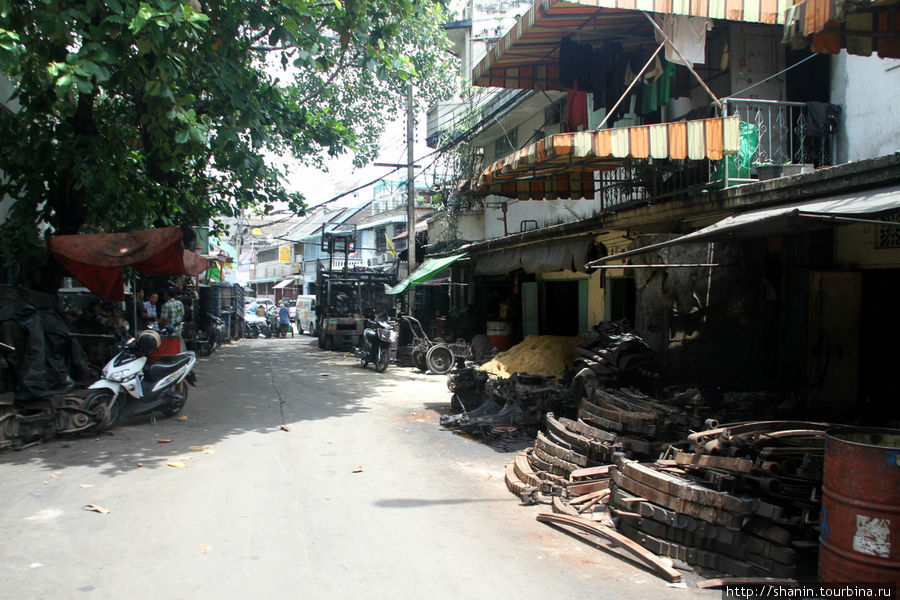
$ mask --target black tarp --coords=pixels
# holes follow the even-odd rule
[[[0,285],[0,340],[14,347],[15,351],[4,351],[5,360],[15,375],[15,400],[27,400],[71,392],[77,379],[87,372],[87,359],[78,341],[72,337],[70,325],[58,308],[57,296],[36,292],[18,287]]]

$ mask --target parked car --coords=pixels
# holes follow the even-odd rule
[[[296,323],[298,334],[306,333],[317,337],[318,333],[316,323],[317,323],[316,306],[316,296],[310,295],[301,295],[296,298],[296,302],[294,322]]]

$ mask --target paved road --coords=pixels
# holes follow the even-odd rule
[[[0,598],[170,599],[429,598],[714,598],[719,593],[672,589],[649,573],[533,520],[540,507],[522,507],[503,486],[503,467],[513,456],[441,429],[435,421],[450,401],[444,378],[392,367],[382,376],[341,354],[320,351],[309,336],[284,339],[242,340],[198,362],[199,387],[193,389],[181,420],[135,421],[116,427],[111,434],[54,441],[22,451],[0,453],[3,499],[0,509]],[[110,510],[105,514],[82,509],[90,503]]]

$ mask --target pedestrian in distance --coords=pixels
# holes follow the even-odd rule
[[[286,303],[282,302],[278,311],[279,327],[279,336],[282,338],[286,338],[288,332],[293,333],[290,318],[290,312]]]

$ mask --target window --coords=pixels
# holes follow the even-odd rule
[[[560,123],[564,120],[566,108],[566,100],[565,98],[545,108],[544,117],[545,115],[545,125],[551,125]]]
[[[264,250],[259,252],[257,256],[257,261],[261,263],[266,262],[271,262],[278,261],[279,257],[279,252],[278,248]]]
[[[494,150],[496,159],[500,159],[518,148],[517,133],[517,128],[514,128],[507,131],[496,140]]]
[[[382,227],[375,230],[375,239],[376,251],[383,252],[387,250],[387,245],[386,228]]]

